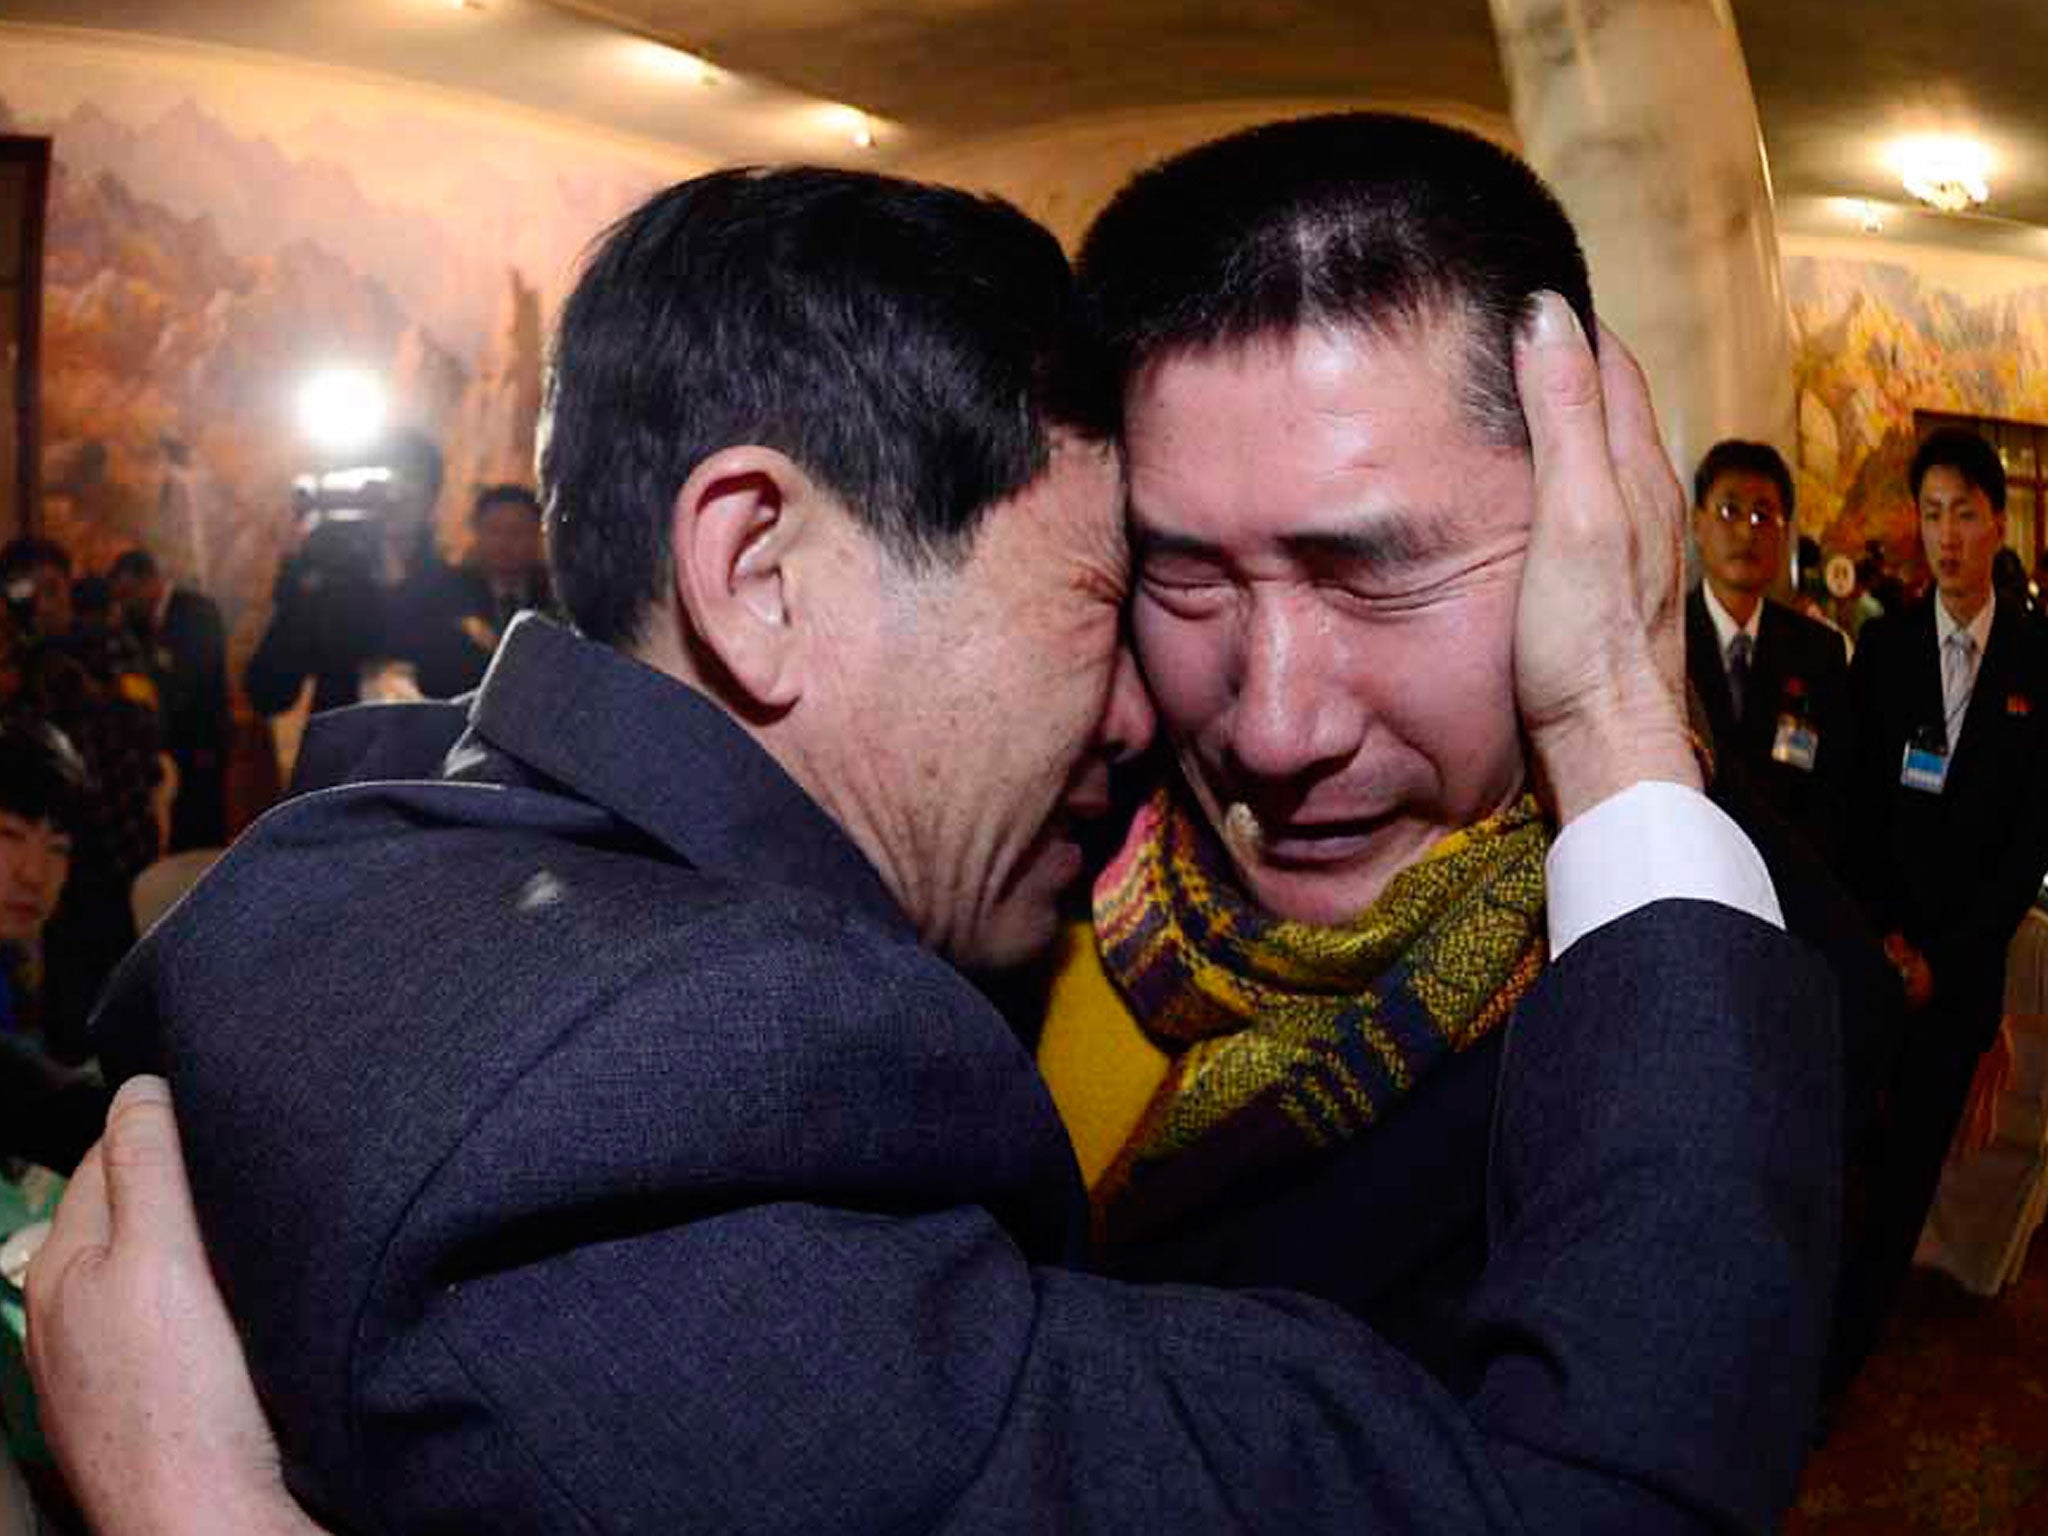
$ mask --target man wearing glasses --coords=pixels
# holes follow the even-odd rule
[[[1689,678],[1705,709],[1719,771],[1745,779],[1758,798],[1800,832],[1825,861],[1838,867],[1845,834],[1843,776],[1853,758],[1846,651],[1841,636],[1767,595],[1783,571],[1793,498],[1792,478],[1782,457],[1767,444],[1727,439],[1711,448],[1696,470],[1691,523],[1704,578],[1688,599],[1686,637]]]

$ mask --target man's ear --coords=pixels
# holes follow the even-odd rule
[[[687,635],[739,694],[734,702],[777,713],[795,702],[802,689],[801,639],[792,610],[788,562],[819,516],[820,490],[785,454],[758,446],[731,446],[700,462],[680,491],[671,516],[675,591]]]

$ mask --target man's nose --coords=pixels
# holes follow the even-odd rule
[[[1360,746],[1364,711],[1341,683],[1330,617],[1312,600],[1293,593],[1255,596],[1249,613],[1228,745],[1239,767],[1250,777],[1275,781],[1295,778],[1348,759]]]
[[[1150,744],[1156,725],[1155,712],[1130,645],[1119,642],[1113,668],[1110,689],[1098,735],[1100,747],[1109,760],[1120,762],[1138,755]]]

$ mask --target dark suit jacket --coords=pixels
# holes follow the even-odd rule
[[[1846,833],[1846,787],[1854,758],[1854,716],[1850,707],[1847,657],[1839,634],[1781,604],[1766,598],[1762,608],[1742,721],[1736,721],[1718,639],[1701,588],[1693,589],[1686,601],[1686,647],[1688,674],[1706,712],[1718,769],[1738,773],[1762,802],[1792,825],[1832,865],[1843,856]],[[1820,737],[1811,770],[1772,760],[1772,750],[1781,714],[1803,712]]]
[[[1903,751],[1917,728],[1941,732],[1944,715],[1936,625],[1931,601],[1902,615],[1871,620],[1862,631],[1852,673],[1860,751],[1855,782],[1859,887],[1881,932],[1900,931],[1925,954],[1935,977],[1937,999],[1974,1022],[1971,1045],[1983,1049],[1997,1029],[2006,948],[2048,868],[2048,630],[2017,608],[1999,602],[1970,704],[1952,749],[1945,788],[1939,796],[1904,787],[1900,781]]]
[[[350,706],[360,699],[361,672],[366,663],[396,660],[411,664],[420,692],[429,699],[452,698],[478,685],[497,643],[499,622],[487,583],[472,569],[448,566],[429,548],[413,572],[394,589],[375,583],[361,560],[343,557],[331,537],[320,558],[303,551],[286,560],[275,583],[271,620],[244,672],[244,688],[255,710],[270,716],[290,709],[308,677],[314,679],[313,710],[324,711]],[[530,587],[534,605],[545,607],[550,597],[539,572]]]
[[[226,840],[224,787],[230,723],[224,628],[218,607],[205,595],[182,588],[173,588],[161,623],[150,639],[152,671],[158,688],[165,746],[179,769],[179,784],[167,850],[223,844]]]
[[[1334,1307],[1301,1298],[1130,1287],[1071,1270],[1084,1208],[1068,1143],[1026,1052],[981,995],[925,949],[856,848],[720,709],[628,659],[530,618],[515,626],[469,714],[467,735],[429,777],[304,794],[263,818],[129,960],[98,1020],[112,1070],[167,1069],[179,1098],[200,1217],[298,1492],[325,1518],[357,1531],[1632,1531],[1771,1528],[1791,1493],[1811,1417],[1834,1242],[1836,1067],[1830,1002],[1808,959],[1781,933],[1718,906],[1666,901],[1607,926],[1554,966],[1510,1026],[1490,1186],[1494,1258],[1475,1305],[1487,1358],[1458,1397]]]
[[[403,628],[397,650],[414,661],[422,692],[430,699],[452,698],[475,688],[480,682],[510,616],[501,612],[486,577],[470,565],[447,566],[436,563],[419,576],[403,610]],[[538,570],[528,580],[518,606],[546,612],[551,602],[545,571]]]
[[[1488,1156],[1502,1065],[1502,1033],[1495,1031],[1438,1064],[1369,1131],[1324,1156],[1249,1188],[1228,1192],[1159,1234],[1106,1249],[1098,1261],[1122,1277],[1246,1287],[1285,1286],[1337,1302],[1447,1381],[1463,1380],[1473,1339],[1463,1311],[1488,1259],[1486,1209]],[[1747,781],[1719,778],[1711,798],[1745,830],[1769,869],[1789,931],[1822,959],[1836,985],[1842,1041],[1844,1157],[1857,1146],[1898,1047],[1905,1009],[1899,982],[1853,896],[1791,825],[1758,801]]]

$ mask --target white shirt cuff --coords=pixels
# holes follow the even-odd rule
[[[1696,789],[1663,781],[1643,781],[1609,797],[1565,827],[1554,842],[1546,862],[1548,931],[1552,959],[1595,929],[1660,899],[1694,899],[1718,902],[1783,929],[1782,913],[1764,861],[1737,824]]]

